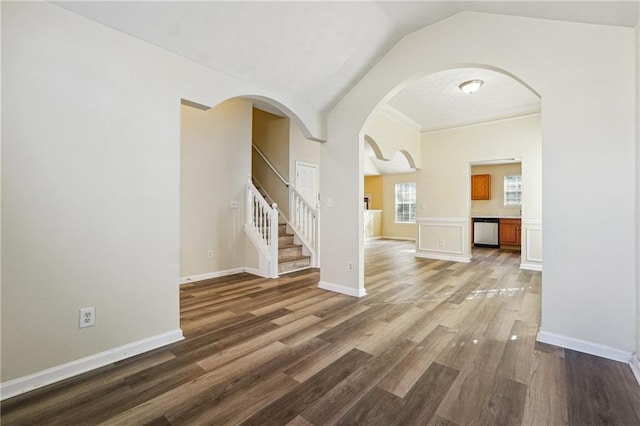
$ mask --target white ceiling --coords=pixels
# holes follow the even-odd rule
[[[402,90],[388,102],[389,106],[418,124],[422,131],[426,131],[458,126],[533,113],[540,111],[540,99],[531,90],[512,78],[501,73],[484,69],[472,68],[448,70],[429,75],[412,83]],[[485,82],[475,94],[465,94],[458,87],[463,81],[479,79]]]
[[[354,2],[310,2],[126,1],[62,1],[55,4],[100,23],[224,73],[256,85],[287,98],[308,103],[322,112],[331,109],[358,80],[403,36],[462,11],[474,11],[568,21],[634,27],[639,11],[638,2],[584,2],[580,1],[548,2],[511,1],[491,2],[482,1]],[[540,111],[540,102],[536,95],[516,81],[499,73],[482,69],[456,69],[436,73],[411,83],[387,103],[387,111],[424,131],[456,126]],[[365,142],[365,174],[393,174],[413,171],[406,157],[398,150],[390,159],[379,159]],[[477,93],[465,96],[458,88],[459,83],[472,79],[482,79],[485,83]],[[255,107],[276,113],[268,104],[259,104]]]
[[[554,2],[514,1],[510,2],[456,1],[386,2],[194,2],[72,1],[55,3],[61,7],[227,74],[256,85],[287,98],[309,103],[320,111],[327,111],[402,37],[418,29],[465,10],[580,22],[634,27],[638,16],[638,2],[581,2],[576,1]],[[402,110],[406,104],[423,102],[408,92],[395,101]],[[413,105],[406,112],[431,126],[438,120],[434,117],[418,116]],[[442,92],[437,99],[449,101]],[[496,78],[496,84],[508,84]]]

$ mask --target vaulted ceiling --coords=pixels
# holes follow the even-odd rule
[[[474,11],[597,24],[634,27],[638,16],[638,2],[584,2],[580,1],[550,2],[543,1],[485,2],[431,1],[411,2],[153,2],[72,1],[53,3],[76,13],[209,67],[289,98],[308,103],[320,111],[329,111],[345,94],[396,42],[409,33],[463,11]],[[391,102],[391,106],[428,128],[444,127],[452,120],[448,92],[438,89],[437,84],[443,80],[462,77],[456,73],[418,82],[401,93]],[[486,109],[487,103],[496,104],[488,98],[490,92],[497,99],[510,98],[504,92],[512,89],[507,82],[495,77],[496,84],[487,86],[484,95],[466,99],[470,107],[467,116]],[[524,93],[514,93],[520,109],[536,109]],[[419,109],[425,105],[440,112],[439,116],[430,116]]]

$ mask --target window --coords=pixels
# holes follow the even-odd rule
[[[395,223],[416,223],[416,182],[411,182],[409,183],[399,183],[395,185]]]
[[[522,188],[521,175],[510,175],[504,177],[504,206],[521,206]]]

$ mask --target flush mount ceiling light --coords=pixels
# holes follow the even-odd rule
[[[472,80],[464,82],[459,85],[460,90],[466,94],[472,94],[479,90],[483,83],[483,81],[481,80],[475,79],[477,80]]]

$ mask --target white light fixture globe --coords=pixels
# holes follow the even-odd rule
[[[482,80],[479,80],[475,79],[477,80],[472,80],[464,82],[459,85],[460,90],[464,93],[467,94],[472,94],[479,90],[480,87],[482,86],[483,82]]]

